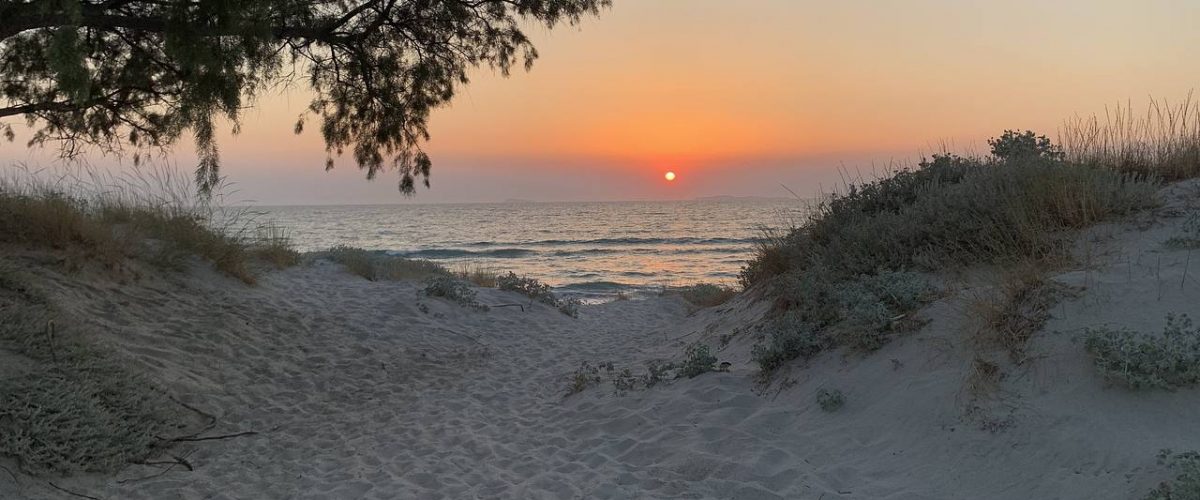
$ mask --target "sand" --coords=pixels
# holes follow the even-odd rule
[[[127,285],[40,272],[43,284],[73,316],[107,332],[102,339],[180,400],[218,418],[207,436],[253,432],[239,437],[181,444],[170,450],[195,468],[134,465],[114,476],[86,475],[52,479],[59,487],[101,499],[465,498],[1012,499],[1138,498],[1171,474],[1155,462],[1159,449],[1200,450],[1200,390],[1134,391],[1108,385],[1095,372],[1078,339],[1084,328],[1104,325],[1160,332],[1167,312],[1200,314],[1200,251],[1167,250],[1160,243],[1178,232],[1186,214],[1200,211],[1200,182],[1190,182],[1165,189],[1166,205],[1152,214],[1091,229],[1079,236],[1079,262],[1053,279],[1078,291],[1055,306],[1052,318],[1030,345],[1033,360],[1014,370],[985,401],[964,389],[975,354],[969,335],[981,326],[970,304],[995,288],[968,273],[946,281],[946,295],[919,313],[929,324],[869,355],[835,352],[792,366],[769,385],[761,385],[749,352],[755,340],[748,328],[766,309],[751,296],[699,312],[676,296],[585,306],[576,320],[542,305],[476,311],[418,295],[416,283],[364,281],[327,262],[269,273],[253,288],[198,267],[188,275],[148,275]],[[606,382],[568,397],[572,375],[583,361],[642,371],[647,362],[678,359],[687,344],[706,341],[732,369],[622,393]],[[74,498],[37,478],[0,472],[0,498]],[[823,412],[814,399],[820,388],[835,388],[847,395],[844,409]],[[480,289],[482,303],[529,303],[516,294]]]

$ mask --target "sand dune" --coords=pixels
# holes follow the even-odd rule
[[[269,274],[252,288],[201,269],[185,276],[148,275],[130,285],[75,278],[35,269],[65,311],[107,333],[103,340],[138,365],[177,399],[217,418],[208,436],[250,433],[230,438],[180,444],[170,451],[195,468],[133,465],[113,477],[88,475],[53,480],[58,487],[100,498],[448,498],[892,498],[1138,498],[1169,474],[1154,461],[1158,449],[1200,449],[1200,390],[1134,392],[1104,384],[1077,340],[1083,328],[1104,325],[1158,331],[1167,312],[1200,314],[1200,256],[1162,247],[1188,214],[1200,211],[1200,182],[1169,187],[1165,207],[1138,220],[1093,228],[1079,237],[1079,263],[1053,278],[1077,292],[1061,301],[1031,345],[1031,361],[1013,372],[984,400],[964,390],[974,354],[967,338],[980,325],[969,303],[995,286],[970,274],[945,278],[947,294],[921,312],[928,326],[869,355],[837,352],[792,367],[765,386],[748,354],[755,340],[749,327],[766,309],[751,296],[699,312],[675,296],[586,306],[576,320],[540,304],[478,311],[419,295],[416,283],[365,281],[326,261]],[[630,391],[617,391],[609,381],[567,397],[572,375],[584,362],[643,371],[648,362],[677,359],[687,344],[706,341],[732,369]],[[1,498],[72,498],[41,479],[0,473]],[[846,406],[836,413],[822,411],[814,397],[821,387],[844,391]],[[529,303],[516,294],[480,289],[484,304]]]

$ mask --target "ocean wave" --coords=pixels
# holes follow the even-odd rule
[[[501,248],[497,249],[476,251],[459,249],[428,249],[404,252],[396,252],[393,254],[408,258],[435,259],[465,258],[470,257],[507,258],[518,258],[536,255],[538,252],[532,250],[520,248]]]
[[[647,238],[626,237],[622,238],[572,239],[552,239],[524,242],[505,242],[485,241],[475,242],[467,245],[473,247],[485,247],[505,245],[550,246],[577,245],[636,245],[640,244],[659,245],[736,244],[749,244],[758,242],[760,238],[735,238],[719,237],[705,238],[689,237],[667,238]]]

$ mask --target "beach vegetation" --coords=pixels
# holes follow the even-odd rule
[[[710,348],[706,344],[698,343],[688,347],[685,352],[684,358],[679,364],[676,376],[686,378],[693,378],[699,375],[716,370],[716,364],[718,360],[711,352]]]
[[[519,276],[511,272],[496,277],[496,286],[499,290],[518,293],[538,302],[554,307],[564,314],[573,317],[577,317],[583,301],[575,297],[561,298],[552,291],[550,286],[535,278],[524,276]]]
[[[1022,364],[1027,358],[1026,348],[1033,335],[1043,327],[1050,317],[1050,310],[1067,291],[1063,286],[1057,285],[1048,280],[1036,264],[1018,265],[1002,279],[996,293],[979,299],[973,305],[974,312],[985,322],[977,337],[980,348],[999,348],[1005,351],[1013,363]]]
[[[421,292],[424,296],[443,298],[460,305],[482,311],[486,311],[490,308],[477,300],[477,293],[468,282],[451,275],[438,275],[427,279]]]
[[[425,259],[412,259],[390,255],[381,251],[370,251],[359,248],[340,245],[315,255],[320,258],[327,258],[345,267],[349,272],[372,281],[393,280],[426,280],[434,278],[451,276],[453,274],[440,264]]]
[[[4,367],[5,376],[0,377],[0,456],[13,458],[22,470],[31,474],[66,474],[74,472],[115,472],[130,463],[150,457],[164,445],[163,436],[168,436],[178,425],[168,400],[142,375],[129,369],[127,363],[85,340],[85,334],[66,321],[46,297],[10,272],[0,273],[0,355],[10,361],[18,359],[28,361]]]
[[[94,261],[109,269],[123,269],[128,258],[135,258],[159,267],[177,270],[185,269],[195,256],[212,263],[215,269],[249,284],[257,280],[251,264],[260,261],[282,267],[296,264],[298,257],[286,232],[281,228],[267,224],[255,224],[245,212],[221,212],[183,187],[173,173],[164,170],[138,182],[152,183],[148,188],[127,184],[70,187],[42,182],[32,177],[10,176],[0,180],[0,243],[61,252],[75,261]]]
[[[1174,249],[1200,249],[1200,213],[1191,213],[1182,225],[1180,234],[1169,238],[1164,244],[1166,247]]]
[[[823,388],[818,390],[816,399],[821,409],[827,412],[835,412],[841,409],[845,403],[845,396],[840,390],[834,389],[827,389]]]
[[[1106,380],[1120,383],[1134,389],[1162,389],[1171,390],[1200,384],[1200,330],[1186,314],[1178,315],[1167,315],[1164,330],[1157,334],[1138,333],[1129,329],[1092,328],[1085,330],[1084,347],[1091,356],[1096,368]]]
[[[687,286],[667,289],[665,293],[676,293],[690,303],[700,307],[714,307],[726,303],[736,295],[737,291],[730,286],[710,283],[701,283]]]
[[[500,273],[493,267],[488,266],[476,263],[467,263],[459,266],[454,270],[454,274],[463,279],[477,286],[485,288],[496,288],[498,285],[498,278]]]
[[[1200,498],[1200,452],[1192,451],[1180,453],[1175,453],[1168,449],[1164,449],[1159,453],[1158,460],[1159,464],[1168,467],[1175,475],[1171,480],[1165,481],[1145,496],[1143,500],[1192,500]]]
[[[1074,162],[1069,154],[1033,132],[1008,132],[992,141],[993,155],[985,158],[938,154],[888,178],[849,186],[844,193],[831,195],[815,207],[808,221],[785,233],[771,235],[762,242],[754,259],[744,267],[739,279],[746,288],[762,287],[780,317],[767,321],[756,356],[765,372],[795,357],[807,357],[824,348],[842,345],[869,351],[881,347],[893,333],[914,326],[911,313],[936,295],[922,273],[938,271],[948,266],[1061,261],[1069,256],[1073,238],[1070,231],[1154,205],[1157,180],[1108,168]],[[1012,333],[1015,341],[1031,332],[1022,326],[1022,332]]]

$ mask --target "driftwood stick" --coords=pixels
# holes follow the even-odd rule
[[[57,485],[50,481],[46,481],[50,486],[60,491],[80,498],[84,498],[92,500],[101,500],[99,498],[75,492],[61,487]]]
[[[488,305],[492,308],[511,307],[519,307],[523,313],[525,311],[525,307],[523,304],[515,303],[506,304]]]
[[[173,442],[193,442],[228,439],[245,436],[256,435],[260,433],[256,431],[246,431],[242,432],[215,436],[193,437],[181,437],[172,439]]]

